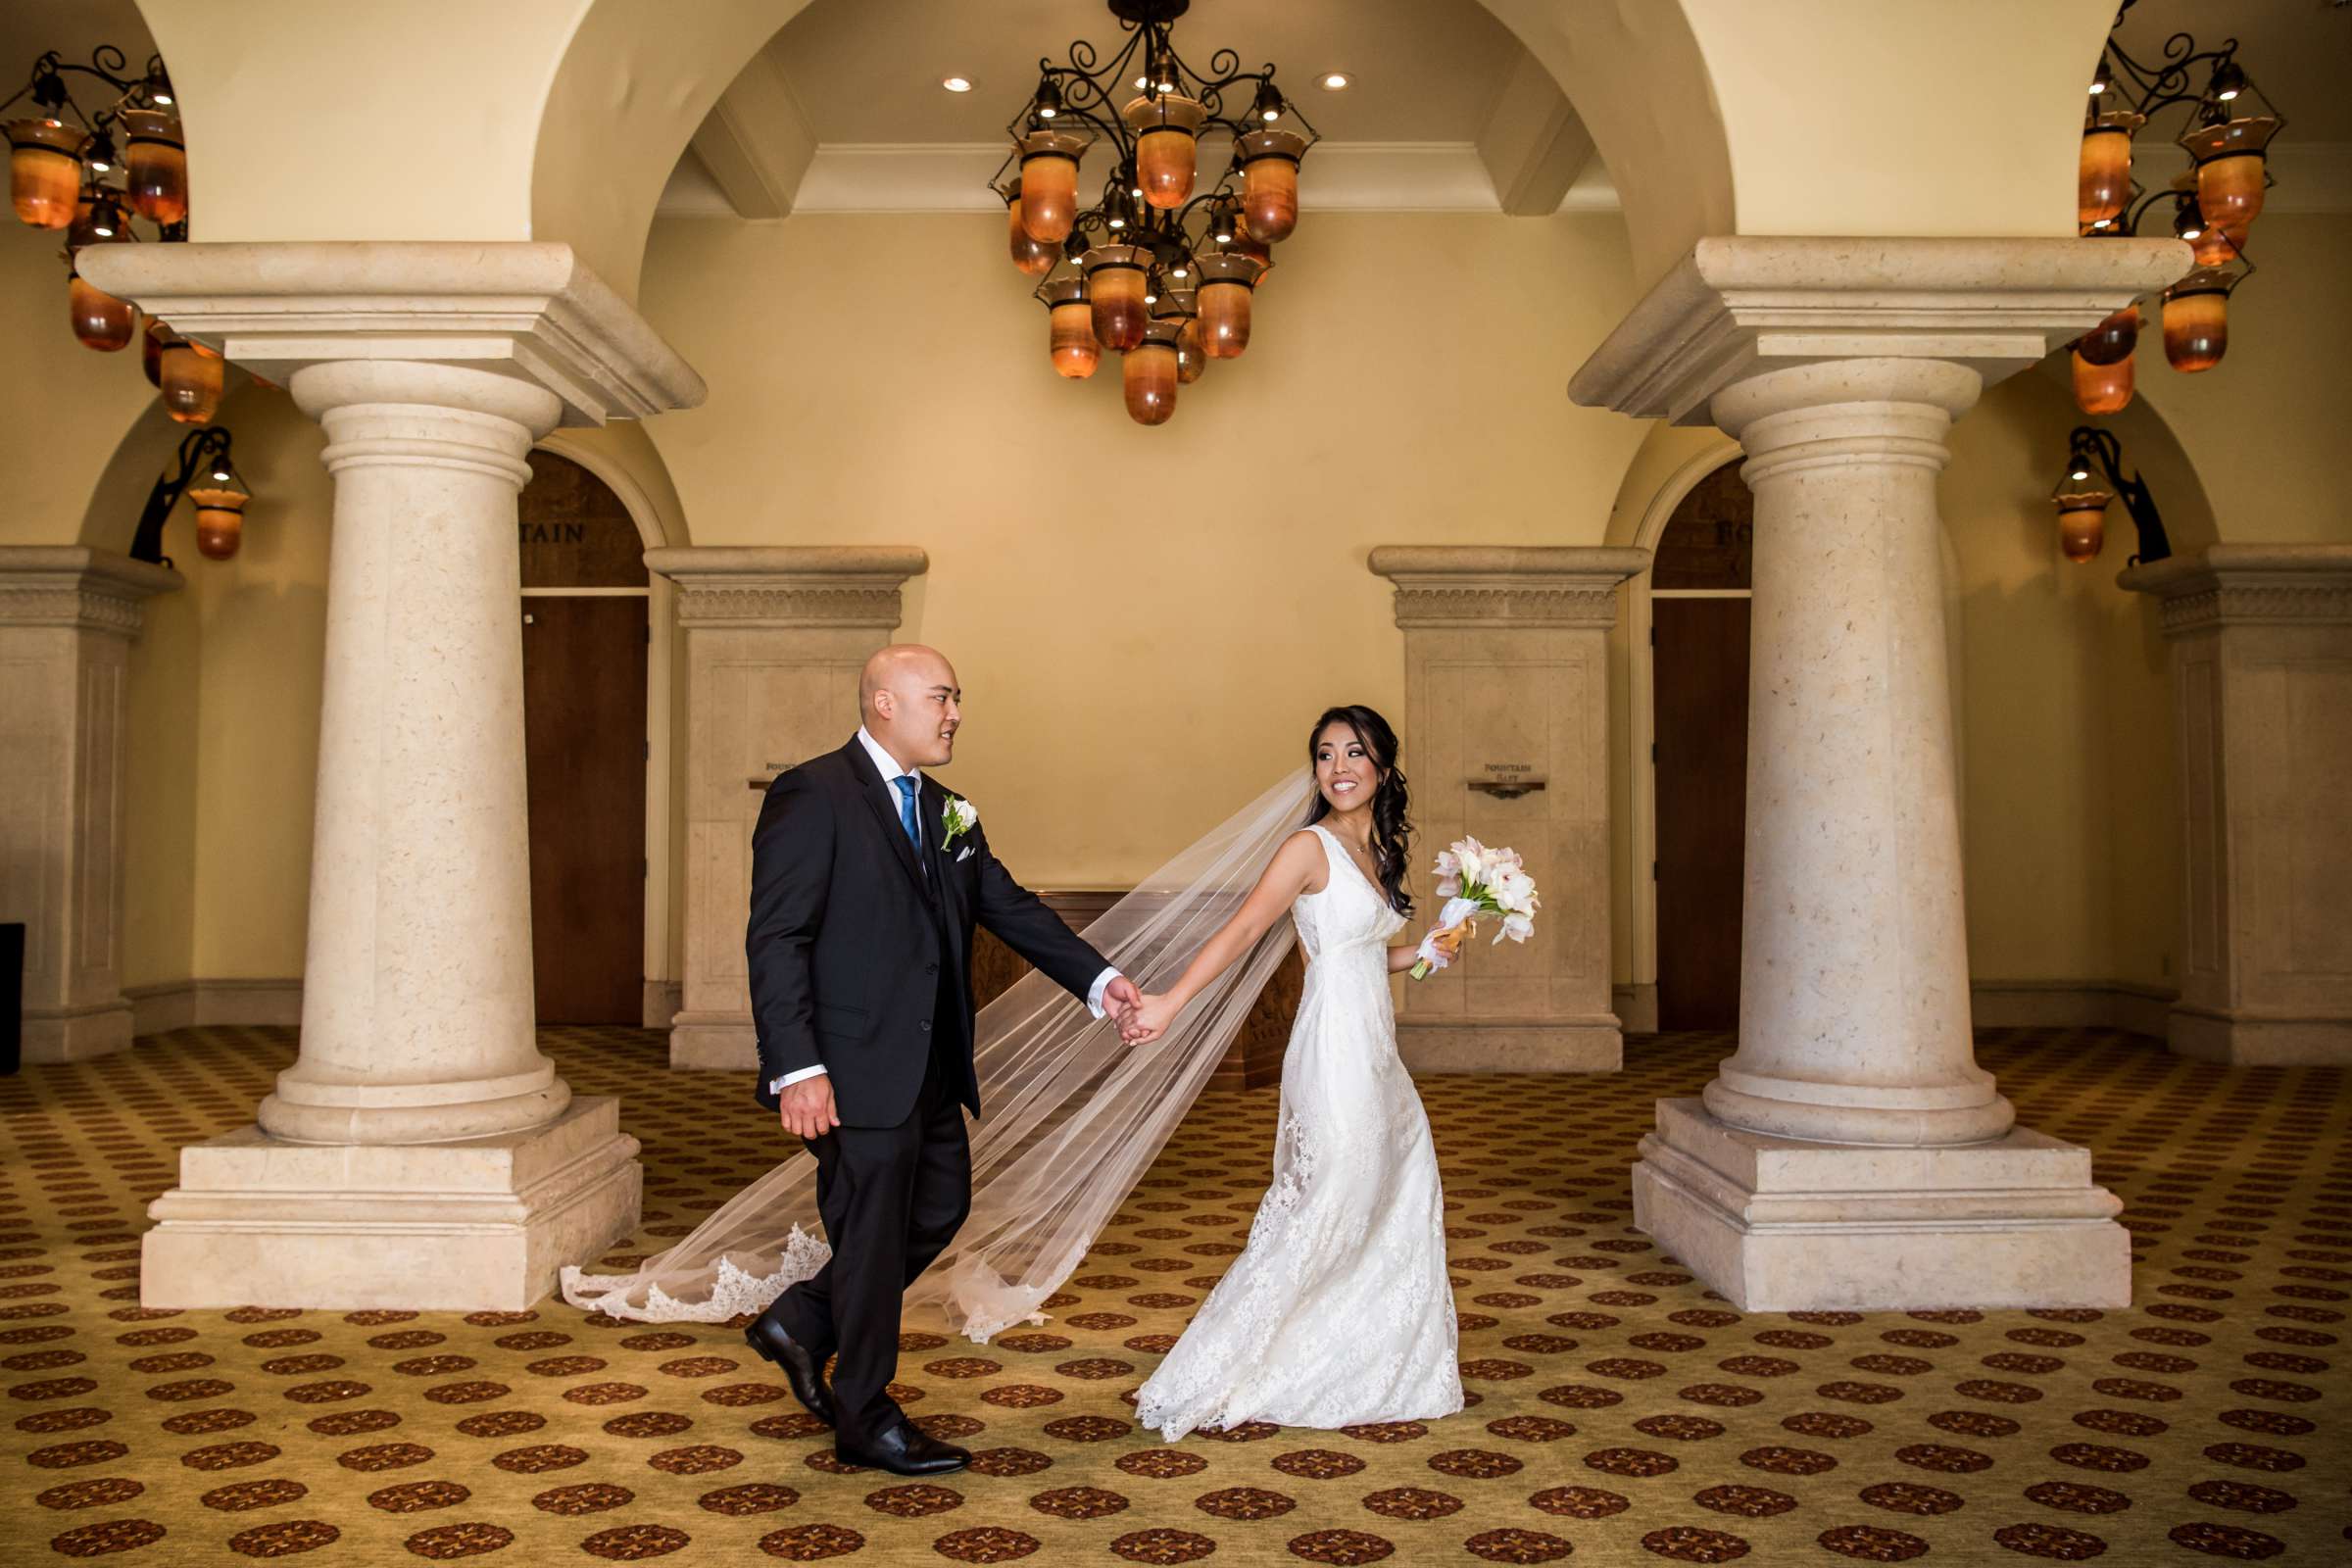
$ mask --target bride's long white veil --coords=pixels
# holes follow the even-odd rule
[[[1014,1322],[1044,1320],[1039,1306],[1065,1279],[1193,1103],[1296,937],[1291,921],[1281,919],[1251,950],[1200,993],[1157,1042],[1132,1048],[1040,972],[1026,975],[977,1015],[975,1044],[983,1116],[971,1129],[974,1205],[956,1241],[907,1291],[907,1306],[940,1305],[951,1327],[982,1343]],[[628,1275],[593,1275],[563,1268],[561,1292],[568,1302],[631,1320],[715,1322],[762,1309],[795,1281],[811,1276],[830,1254],[818,1232],[813,1156],[796,1153],[736,1195],[686,1237]],[[1282,841],[1304,821],[1312,781],[1300,768],[1156,870],[1085,930],[1088,941],[1146,991],[1165,991],[1204,941],[1239,907]]]

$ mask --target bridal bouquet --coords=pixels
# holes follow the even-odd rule
[[[1448,965],[1462,939],[1460,932],[1480,914],[1501,915],[1504,924],[1494,939],[1497,944],[1505,937],[1522,944],[1532,934],[1534,914],[1540,906],[1538,891],[1515,849],[1484,847],[1475,838],[1464,838],[1437,858],[1436,869],[1443,879],[1437,891],[1446,900],[1436,927],[1422,940],[1410,976],[1417,980]]]

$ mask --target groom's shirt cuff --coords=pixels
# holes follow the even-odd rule
[[[1102,998],[1109,984],[1120,977],[1120,971],[1114,966],[1106,966],[1091,985],[1086,1001],[1090,1011],[1095,1018],[1100,1019],[1105,1016],[1105,1009],[1102,1004]]]
[[[826,1074],[827,1070],[822,1064],[790,1072],[771,1081],[769,1085],[771,1093],[779,1093],[785,1087],[808,1078]]]

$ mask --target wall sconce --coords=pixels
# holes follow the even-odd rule
[[[2057,514],[2062,553],[2071,561],[2083,564],[2097,558],[2103,544],[2104,511],[2113,500],[2121,498],[2136,529],[2138,547],[2127,564],[2141,564],[2164,559],[2172,553],[2156,507],[2146,485],[2136,476],[2122,473],[2120,442],[2110,431],[2082,424],[2071,431],[2068,463],[2051,496]]]
[[[240,546],[242,514],[252,498],[249,489],[230,462],[231,434],[225,427],[208,426],[187,432],[178,446],[175,470],[159,475],[150,494],[129,552],[130,558],[170,565],[175,564],[162,550],[163,527],[183,493],[197,508],[197,542],[200,553],[212,560],[229,560]]]

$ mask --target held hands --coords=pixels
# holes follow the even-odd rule
[[[840,1125],[829,1074],[819,1073],[786,1086],[780,1092],[780,1120],[785,1131],[804,1139],[811,1140],[825,1135]]]
[[[1102,1004],[1107,1015],[1120,1026],[1123,1039],[1135,1009],[1142,1004],[1143,996],[1132,980],[1124,975],[1117,975],[1104,987]]]
[[[1140,1004],[1122,1024],[1122,1039],[1129,1045],[1144,1044],[1155,1040],[1168,1028],[1182,1008],[1176,998],[1163,994],[1147,994],[1142,996]]]

